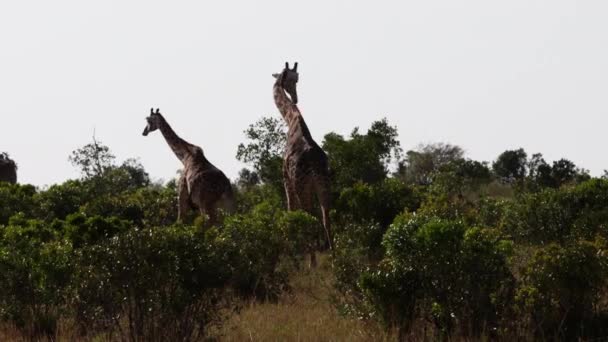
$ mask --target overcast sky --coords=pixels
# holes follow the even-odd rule
[[[280,71],[285,61],[300,61],[299,106],[317,143],[331,130],[346,135],[357,125],[365,131],[372,121],[385,117],[398,128],[402,145],[406,150],[427,142],[448,142],[463,147],[471,159],[492,160],[506,149],[522,147],[530,154],[541,151],[549,161],[565,157],[599,175],[608,167],[607,134],[608,94],[608,1],[513,0],[509,1],[332,1],[328,0],[286,1],[6,1],[0,2],[0,151],[7,151],[19,164],[19,182],[44,186],[79,176],[67,158],[71,151],[91,141],[92,134],[111,148],[119,161],[137,156],[153,178],[169,180],[181,166],[159,133],[141,136],[150,106],[159,107],[179,136],[203,148],[208,159],[233,179],[243,165],[235,159],[237,145],[244,140],[243,129],[264,115],[279,116],[272,99],[272,73]]]

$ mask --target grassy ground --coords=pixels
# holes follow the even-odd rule
[[[292,277],[291,284],[293,291],[284,295],[275,303],[247,303],[240,312],[232,317],[226,322],[218,333],[219,339],[223,341],[392,341],[396,338],[376,323],[357,320],[340,316],[332,304],[332,277],[327,260],[321,255],[319,266],[312,270],[304,267]]]

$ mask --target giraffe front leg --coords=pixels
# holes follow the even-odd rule
[[[296,210],[299,208],[296,190],[295,189],[295,185],[291,178],[290,178],[286,169],[284,167],[284,186],[286,194],[287,206],[288,211],[291,211]]]
[[[330,225],[330,218],[329,216],[331,195],[330,190],[330,182],[328,178],[315,182],[316,193],[318,198],[321,210],[322,216],[322,223],[325,230],[327,247],[331,250],[333,250],[333,238],[332,231]]]
[[[177,223],[183,223],[184,218],[188,211],[190,207],[190,198],[186,181],[184,176],[182,175],[178,182],[178,186],[177,190],[178,194],[178,208]]]

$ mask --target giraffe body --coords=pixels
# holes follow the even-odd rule
[[[329,163],[325,153],[312,137],[303,117],[296,104],[297,96],[295,84],[298,80],[297,65],[291,70],[286,66],[282,73],[273,75],[277,78],[273,88],[275,104],[288,125],[287,140],[283,167],[284,185],[286,190],[288,211],[302,209],[312,214],[314,205],[314,197],[317,197],[321,209],[322,221],[325,230],[328,247],[332,248],[333,244],[329,219],[330,197]],[[315,253],[311,250],[311,265],[315,265]],[[287,96],[286,91],[290,94],[291,98]]]
[[[217,222],[217,209],[220,205],[229,211],[233,210],[234,201],[231,183],[223,172],[205,158],[202,148],[189,143],[178,137],[157,109],[156,113],[152,112],[147,119],[148,123],[143,133],[145,137],[149,132],[159,129],[170,147],[184,166],[181,177],[178,182],[178,221],[182,221],[188,210],[192,208],[197,208],[203,216],[208,214],[210,226]]]

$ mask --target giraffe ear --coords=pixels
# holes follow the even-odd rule
[[[273,73],[272,76],[276,79],[278,79],[279,78],[281,74],[279,73]]]

